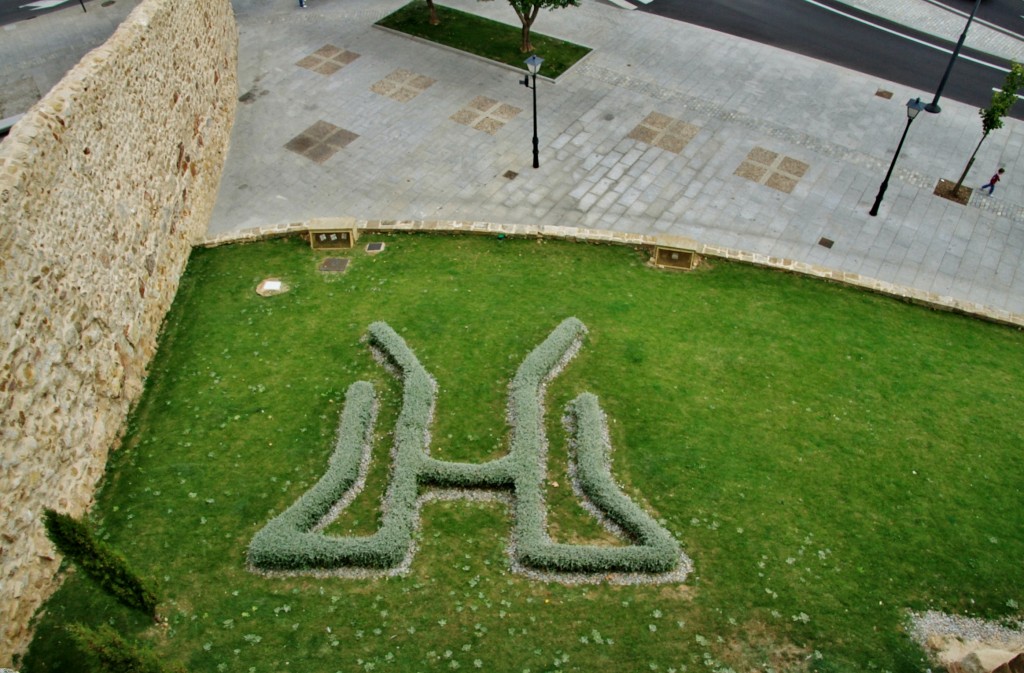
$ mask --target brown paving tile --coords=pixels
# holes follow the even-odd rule
[[[318,144],[303,153],[304,156],[317,163],[322,164],[337,152],[337,149],[323,144]]]
[[[309,69],[313,70],[313,71],[323,75],[332,75],[343,67],[333,61],[324,61],[319,64]]]
[[[755,163],[750,161],[743,161],[733,174],[759,183],[768,171],[768,167],[762,164]]]
[[[768,187],[787,193],[791,193],[797,184],[797,180],[784,175],[780,173],[773,172],[764,183]]]
[[[678,154],[700,131],[699,127],[667,116],[653,111],[636,127],[626,137]]]
[[[303,134],[309,136],[315,140],[319,141],[339,130],[338,126],[322,120],[319,120],[302,132]]]
[[[639,125],[630,132],[627,137],[648,144],[652,144],[658,136],[658,132],[654,129],[643,125]]]
[[[350,131],[343,129],[323,120],[319,120],[285,144],[285,148],[318,163],[323,163],[339,150],[343,148],[356,139],[358,135]]]
[[[317,141],[304,134],[301,134],[293,138],[285,144],[285,148],[291,151],[302,154],[318,143]]]
[[[349,63],[359,58],[359,54],[345,50],[332,45],[326,45],[299,61],[295,64],[323,75],[333,74]]]
[[[771,164],[780,156],[776,153],[760,147],[754,147],[748,155],[747,159],[753,161],[764,164]]]
[[[322,141],[326,145],[333,147],[337,149],[342,149],[353,141],[358,138],[358,135],[350,131],[339,128],[336,132]]]
[[[522,109],[502,102],[497,108],[489,113],[494,117],[507,122],[511,120],[521,113]]]
[[[471,126],[473,124],[482,116],[477,112],[467,109],[461,109],[451,116],[450,119],[458,123]]]
[[[789,157],[783,157],[782,161],[779,164],[779,170],[797,178],[803,177],[809,168],[808,164],[802,161]]]
[[[807,163],[791,157],[781,155],[761,147],[755,147],[737,169],[735,175],[752,180],[768,187],[788,194],[792,192],[810,167]]]
[[[674,120],[666,130],[667,134],[678,136],[684,139],[688,142],[694,138],[699,133],[700,128],[694,125],[678,120]]]
[[[386,79],[377,82],[370,87],[371,91],[378,94],[389,97],[400,89],[399,84],[392,80]]]
[[[417,75],[408,82],[408,85],[416,89],[425,90],[436,83],[436,79],[421,75]]]
[[[392,99],[403,103],[408,102],[413,99],[421,93],[421,91],[406,87],[400,87],[388,96]]]
[[[360,55],[356,53],[345,50],[340,54],[331,59],[339,63],[343,66],[351,63],[360,57]]]
[[[416,76],[414,72],[404,69],[396,69],[384,78],[384,80],[397,83],[404,83]]]
[[[333,58],[335,56],[342,53],[342,49],[329,44],[320,48],[313,53],[313,55],[321,57],[325,59]]]
[[[408,102],[428,88],[436,82],[433,78],[427,77],[405,69],[397,69],[383,79],[371,86],[371,90],[379,94],[387,96],[399,102]]]
[[[505,124],[505,123],[494,118],[485,116],[473,126],[473,128],[486,132],[494,136]]]
[[[478,110],[482,112],[487,112],[498,104],[498,101],[482,96],[478,96],[466,106],[470,109]]]
[[[679,154],[689,141],[689,139],[671,135],[664,135],[652,144],[664,150],[678,154]]]
[[[656,129],[660,130],[668,127],[673,120],[672,118],[657,112],[652,112],[644,119],[643,124]]]

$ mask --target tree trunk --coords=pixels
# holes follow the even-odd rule
[[[430,25],[439,25],[440,21],[437,15],[436,8],[433,0],[426,0],[429,10],[429,21]]]
[[[958,181],[953,189],[953,196],[957,195],[970,169],[974,162],[976,155],[979,150],[981,145],[989,133],[986,130],[971,156],[965,168]]]
[[[531,11],[527,14],[523,13],[514,3],[513,6],[522,24],[522,34],[521,53],[528,53],[534,51],[530,38],[530,30],[539,12],[540,8],[539,4],[534,4]]]

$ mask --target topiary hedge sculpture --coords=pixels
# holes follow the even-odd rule
[[[622,547],[553,543],[547,532],[544,490],[547,441],[544,426],[544,387],[578,351],[587,328],[580,321],[569,317],[526,357],[510,385],[508,415],[511,431],[509,455],[481,464],[441,461],[429,456],[430,428],[437,385],[402,338],[383,322],[372,323],[368,331],[368,343],[388,368],[397,371],[403,383],[402,405],[396,424],[389,485],[383,499],[381,528],[373,535],[360,537],[329,537],[320,532],[359,491],[368,461],[370,440],[375,417],[375,398],[371,384],[357,381],[348,389],[327,471],[313,487],[258,532],[249,545],[248,556],[251,566],[258,571],[317,572],[351,569],[390,571],[404,567],[411,559],[422,489],[503,490],[512,496],[515,519],[512,544],[513,568],[559,579],[585,580],[588,575],[605,579],[609,573],[658,574],[675,582],[683,578],[691,565],[670,533],[624,494],[611,477],[609,444],[604,418],[595,396],[584,392],[566,409],[573,429],[573,467],[570,471],[593,513],[631,543]]]

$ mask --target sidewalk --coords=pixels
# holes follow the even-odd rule
[[[41,15],[33,19],[0,26],[0,118],[23,113],[46,93],[89,51],[105,42],[129,13],[142,0],[118,0],[105,8],[100,2],[87,2],[87,12],[83,12],[77,2],[60,10]]]
[[[974,3],[963,2],[959,12],[954,12],[947,6],[934,0],[841,0],[847,5],[855,7],[906,26],[911,26],[923,32],[941,37],[956,43],[963,31]],[[982,52],[1018,62],[1024,62],[1024,37],[1001,28],[989,25],[976,17],[970,28],[965,44]]]
[[[1024,314],[1024,274],[1018,270],[1024,246],[1024,165],[1017,168],[1024,141],[1024,125],[1012,119],[986,141],[968,184],[981,185],[998,164],[1009,171],[993,197],[977,194],[966,208],[931,195],[938,178],[955,179],[981,134],[975,109],[946,99],[941,116],[923,115],[912,127],[877,219],[867,215],[905,123],[904,103],[919,92],[828,64],[683,24],[589,0],[579,8],[542,13],[536,30],[589,45],[596,51],[556,84],[541,83],[538,92],[541,168],[531,169],[531,93],[506,69],[375,29],[371,23],[403,4],[403,0],[310,0],[310,8],[300,11],[291,0],[234,0],[240,31],[240,84],[243,97],[210,234],[318,217],[347,215],[367,219],[444,219],[592,227],[634,232],[679,234],[706,243],[825,266]],[[90,48],[100,45],[139,0],[119,0],[109,8],[92,2],[86,15],[75,6],[0,29],[0,113],[21,113]],[[848,0],[854,5],[956,40],[966,20],[925,0]],[[974,23],[967,44],[1012,57],[1019,41]],[[450,5],[510,23],[517,21],[507,3],[448,0]],[[319,59],[321,73],[295,65],[327,44],[339,48],[334,67]],[[328,125],[340,128],[328,144],[309,137],[290,144],[306,157],[284,147],[311,128],[322,135]]]
[[[210,234],[326,216],[351,216],[363,219],[461,220],[591,227],[618,231],[677,234],[708,244],[812,263],[1018,313],[1024,313],[1024,273],[1018,272],[1024,245],[1024,175],[1015,171],[1024,141],[1024,125],[1011,119],[984,144],[969,182],[981,184],[998,164],[1007,166],[1008,177],[992,197],[976,195],[966,208],[931,195],[938,178],[956,178],[981,134],[976,109],[948,100],[940,116],[925,115],[913,126],[877,218],[867,215],[905,124],[905,101],[920,92],[818,61],[644,13],[587,1],[579,8],[543,13],[535,29],[594,47],[594,53],[553,85],[541,83],[538,92],[541,168],[531,169],[532,100],[514,72],[371,27],[373,22],[403,4],[403,0],[313,1],[305,11],[286,3],[236,2],[241,38],[241,105]],[[517,19],[505,3],[450,0],[447,4],[510,23]],[[313,54],[329,55],[338,50],[335,70]]]

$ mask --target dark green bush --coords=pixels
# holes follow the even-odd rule
[[[178,665],[165,666],[156,654],[126,640],[109,625],[101,625],[95,630],[80,624],[73,624],[67,628],[77,646],[86,653],[93,670],[99,673],[185,673],[185,669]]]
[[[44,523],[49,538],[61,554],[70,560],[105,591],[126,606],[136,609],[155,619],[158,598],[129,567],[125,558],[107,545],[96,539],[87,525],[69,515],[46,508],[44,515]]]

